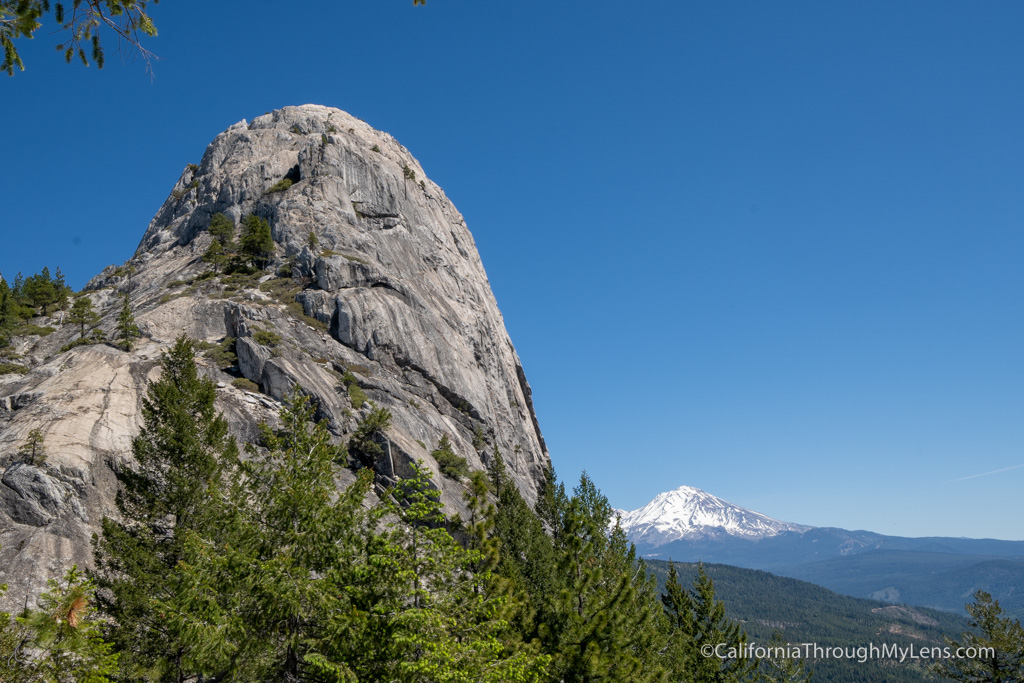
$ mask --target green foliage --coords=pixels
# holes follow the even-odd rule
[[[454,452],[452,445],[446,434],[442,434],[437,447],[430,455],[435,459],[442,474],[457,480],[469,476],[469,469],[467,460]]]
[[[67,321],[80,326],[80,339],[85,339],[87,328],[90,328],[99,322],[100,317],[93,307],[92,300],[87,296],[83,296],[76,299],[70,310]]]
[[[0,612],[0,680],[9,683],[22,683],[28,680],[30,674],[29,667],[29,662],[26,657],[25,648],[30,638],[24,627],[12,619],[10,613]],[[0,584],[0,598],[4,595],[7,589],[7,584]]]
[[[715,647],[722,643],[723,653],[741,652],[748,639],[739,624],[727,618],[724,604],[716,598],[713,582],[700,564],[692,590],[682,589],[674,564],[670,563],[668,579],[662,601],[670,623],[670,640],[666,657],[675,671],[686,671],[694,682],[739,681],[747,679],[758,667],[758,661],[745,658],[706,656],[701,649],[705,646]]]
[[[230,250],[233,246],[235,227],[234,221],[223,213],[217,213],[212,215],[208,229],[209,232],[225,249]]]
[[[350,371],[346,371],[341,378],[343,385],[347,388],[347,392],[353,408],[358,409],[362,408],[364,404],[368,401],[368,397],[359,385],[358,380]]]
[[[23,457],[28,464],[39,465],[45,461],[47,456],[44,436],[40,428],[34,428],[29,432],[18,453]]]
[[[377,458],[383,454],[383,447],[377,442],[378,437],[383,435],[390,426],[392,417],[391,412],[384,408],[378,408],[371,411],[361,420],[348,443],[348,452],[356,468],[373,467]]]
[[[124,679],[135,680],[151,676],[164,680],[183,680],[203,671],[208,646],[183,615],[202,606],[185,570],[195,538],[215,539],[229,530],[231,507],[225,505],[224,473],[237,465],[237,447],[229,436],[226,421],[214,410],[215,383],[198,375],[192,342],[182,335],[161,359],[161,378],[150,385],[142,405],[143,427],[131,446],[136,466],[116,473],[123,487],[116,501],[121,521],[103,518],[102,536],[94,541],[101,607],[113,620],[110,629],[112,640],[121,646]]]
[[[265,194],[277,193],[286,191],[294,184],[292,179],[286,177],[276,183],[266,190]]]
[[[377,153],[381,153],[382,151],[379,145],[375,144],[371,147],[371,151],[373,151]]]
[[[4,348],[10,344],[13,334],[13,330],[20,317],[16,315],[15,310],[16,303],[14,294],[5,280],[0,276],[0,348]]]
[[[933,673],[957,681],[982,681],[1007,682],[1024,680],[1024,630],[1018,620],[1007,617],[997,601],[987,592],[979,590],[974,593],[974,602],[965,606],[970,617],[969,624],[973,631],[964,633],[959,640],[947,639],[947,644],[954,652],[960,648],[990,649],[990,651],[971,658],[954,658],[939,660],[932,668]]]
[[[253,381],[243,377],[233,379],[233,386],[241,390],[256,393],[260,391],[260,386]]]
[[[134,315],[131,309],[128,292],[126,291],[123,298],[122,307],[117,319],[116,326],[116,338],[120,341],[122,348],[126,351],[130,351],[133,345],[134,339],[140,337],[140,332],[135,321]]]
[[[7,374],[26,374],[29,372],[29,368],[19,364],[0,361],[0,376]]]
[[[283,341],[281,336],[273,331],[262,329],[258,329],[252,333],[252,339],[258,344],[273,349],[278,347]]]
[[[72,566],[60,581],[52,579],[48,580],[48,589],[39,596],[39,607],[18,618],[28,635],[28,644],[40,651],[38,656],[23,665],[29,676],[23,680],[58,683],[107,683],[117,669],[119,655],[113,652],[113,645],[105,641],[101,634],[101,622],[93,612],[95,585],[78,571],[77,566]]]
[[[307,245],[313,252],[317,249],[319,245],[319,238],[314,230],[310,230],[307,235]]]
[[[478,422],[474,424],[473,446],[478,452],[482,452],[486,446],[485,435],[481,426]]]
[[[21,324],[13,330],[13,336],[37,336],[44,337],[49,335],[56,331],[55,328],[48,326],[42,326],[31,324]]]
[[[267,262],[273,254],[275,246],[271,233],[270,225],[266,220],[250,213],[242,221],[243,230],[240,240],[240,246],[239,250],[242,255],[248,258],[253,265],[260,268],[265,268]]]
[[[810,683],[812,675],[803,658],[781,656],[777,656],[760,659],[754,680],[758,683]],[[789,645],[780,632],[776,630],[766,645],[767,651],[771,653],[785,653]]]
[[[407,164],[403,164],[403,174],[405,179],[410,180],[415,180],[416,176],[415,170],[410,167]]]
[[[208,358],[216,364],[221,369],[228,368],[236,364],[238,359],[235,350],[235,345],[236,341],[235,337],[228,336],[218,344],[214,344],[204,347],[204,356]]]
[[[212,240],[202,258],[205,263],[209,263],[213,268],[214,272],[218,272],[227,262],[229,257],[221,243],[217,240]]]
[[[414,464],[412,476],[401,480],[376,515],[389,521],[385,532],[372,538],[367,548],[366,585],[373,589],[353,592],[352,602],[359,619],[346,625],[354,632],[327,655],[334,661],[345,661],[358,680],[470,682],[541,681],[549,659],[521,641],[508,620],[507,598],[494,590],[489,571],[480,569],[481,551],[461,547],[446,530],[438,492],[429,481],[423,464]]]
[[[338,446],[333,445],[325,424],[312,424],[313,404],[296,389],[281,417],[282,428],[277,434],[264,427],[261,436],[266,448],[251,448],[232,487],[232,504],[240,511],[238,543],[198,557],[191,575],[210,597],[231,606],[233,619],[247,628],[210,636],[224,641],[223,650],[232,655],[223,661],[233,680],[323,680],[312,674],[325,664],[323,653],[329,646],[331,622],[340,627],[352,619],[348,596],[351,567],[358,564],[363,535],[373,533],[365,525],[366,514],[361,505],[370,485],[370,477],[362,477],[339,496],[336,491]],[[347,667],[341,662],[333,664],[342,671]]]
[[[140,36],[156,36],[156,28],[146,13],[147,0],[91,0],[83,3],[76,0],[68,8],[64,2],[55,2],[52,7],[57,28],[65,33],[63,41],[56,46],[68,63],[76,58],[88,67],[90,58],[103,69],[105,58],[99,32],[102,26],[108,27],[133,50],[137,50],[145,59],[148,67],[150,53],[141,46]],[[0,5],[0,44],[4,52],[4,59],[0,66],[0,70],[13,77],[15,68],[24,71],[24,66],[14,41],[19,38],[31,38],[42,25],[41,19],[51,11],[51,3],[46,0],[1,0]]]

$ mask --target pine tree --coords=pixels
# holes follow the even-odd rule
[[[461,546],[447,531],[437,489],[430,482],[424,465],[416,464],[410,477],[401,480],[378,515],[390,520],[386,533],[372,537],[366,548],[365,580],[353,586],[353,606],[362,624],[347,641],[351,651],[336,654],[338,659],[348,661],[359,680],[467,682],[541,681],[548,659],[533,647],[522,644],[507,619],[507,599],[494,591],[485,556],[480,550]]]
[[[351,606],[346,596],[346,578],[359,563],[359,550],[371,532],[362,504],[372,481],[368,471],[342,493],[337,493],[339,446],[332,444],[326,423],[313,423],[314,404],[296,388],[281,416],[281,429],[276,433],[263,426],[261,440],[265,448],[251,448],[233,488],[233,506],[240,511],[241,543],[207,557],[208,567],[197,574],[213,595],[226,596],[246,628],[224,651],[235,651],[228,672],[237,680],[321,680],[315,676],[334,672],[326,680],[352,680],[345,662],[330,659],[330,627],[347,633]]]
[[[23,683],[29,680],[30,673],[30,661],[27,656],[26,648],[29,644],[29,636],[25,627],[15,621],[8,612],[0,612],[0,681],[7,683]],[[7,589],[7,584],[0,584],[0,598],[4,595]]]
[[[234,240],[235,225],[233,221],[223,213],[217,213],[212,216],[208,230],[213,238],[203,257],[204,262],[210,263],[213,267],[215,272],[219,271],[229,260],[231,253],[235,250]]]
[[[29,433],[21,447],[19,454],[23,456],[28,464],[37,465],[42,464],[45,460],[47,455],[44,441],[45,441],[41,428],[33,428]]]
[[[235,229],[235,224],[229,217],[222,213],[216,213],[211,218],[208,231],[223,248],[226,252],[233,250],[234,246],[233,242]]]
[[[243,230],[240,240],[240,253],[248,258],[255,267],[264,268],[272,255],[275,247],[269,223],[264,219],[250,213],[242,221]]]
[[[963,633],[960,641],[947,638],[947,646],[955,653],[959,648],[981,650],[975,657],[953,657],[941,660],[932,667],[932,673],[957,681],[988,681],[1002,683],[1018,682],[1024,680],[1024,630],[1018,620],[1007,617],[997,601],[989,593],[980,590],[974,593],[974,602],[966,606],[970,619],[968,624],[975,631]]]
[[[82,296],[76,299],[69,312],[68,321],[73,324],[78,324],[80,327],[80,338],[84,339],[86,334],[87,328],[93,326],[99,321],[100,317],[95,311],[91,299],[87,296]]]
[[[53,304],[60,310],[64,310],[67,304],[69,297],[73,290],[66,284],[65,277],[60,268],[58,267],[53,279],[53,283],[55,294]]]
[[[699,683],[746,681],[758,667],[758,661],[745,657],[746,635],[739,624],[726,617],[724,604],[715,597],[713,582],[700,563],[691,591],[681,588],[674,565],[670,565],[670,571],[662,601],[668,616],[670,628],[667,661],[674,669],[674,675],[683,675],[683,680]],[[718,649],[709,657],[705,646]]]
[[[33,275],[26,280],[22,288],[25,296],[33,307],[42,309],[42,316],[48,315],[48,307],[56,301],[57,297],[56,289],[50,275],[48,268],[44,267],[41,273]]]
[[[553,526],[553,543],[557,569],[555,590],[538,609],[539,633],[545,652],[552,654],[555,676],[568,681],[591,682],[601,681],[628,682],[661,681],[666,674],[659,660],[665,637],[664,617],[655,594],[654,583],[618,525],[609,533],[612,509],[584,472],[572,496],[567,498],[557,489],[548,495],[546,512]]]
[[[15,298],[13,293],[5,280],[0,276],[0,349],[10,344],[14,327],[17,321],[15,310]]]
[[[229,436],[226,421],[215,410],[216,387],[211,380],[198,376],[192,342],[182,335],[161,359],[161,378],[149,386],[142,408],[143,428],[133,442],[134,466],[117,473],[123,487],[116,499],[121,521],[104,518],[102,537],[93,540],[103,609],[114,621],[110,638],[121,646],[126,676],[131,679],[152,674],[161,680],[182,681],[203,670],[198,668],[208,655],[204,642],[199,642],[190,622],[179,617],[197,606],[197,595],[180,563],[194,552],[190,546],[226,532],[231,508],[224,503],[224,472],[237,462],[237,447]]]
[[[51,683],[108,683],[117,669],[118,655],[112,651],[112,645],[104,640],[100,631],[100,623],[94,614],[93,602],[95,589],[92,580],[85,579],[74,565],[60,582],[51,578],[48,583],[49,589],[40,595],[37,609],[31,610],[17,619],[27,630],[29,644],[41,651],[31,662],[23,665],[31,674],[27,680]]]
[[[116,338],[121,342],[122,348],[126,351],[130,351],[133,345],[133,340],[139,336],[140,332],[131,309],[128,292],[126,291],[123,298],[122,307],[117,320],[116,329]]]

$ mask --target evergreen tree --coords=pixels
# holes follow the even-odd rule
[[[659,659],[665,640],[664,616],[656,598],[654,579],[649,576],[618,524],[609,532],[612,510],[606,499],[584,473],[571,497],[566,498],[563,491],[557,488],[544,504],[552,506],[546,512],[553,526],[553,541],[556,564],[556,588],[541,605],[537,617],[539,624],[538,633],[546,652],[553,656],[553,668],[557,678],[567,681],[590,682],[595,681],[635,682],[664,680],[666,673]]]
[[[123,298],[122,307],[117,320],[116,329],[116,337],[121,343],[124,350],[130,351],[133,345],[133,340],[139,336],[140,332],[131,309],[128,292],[126,291]]]
[[[1004,683],[1024,681],[1024,630],[1018,620],[1005,616],[1005,612],[989,593],[980,590],[974,593],[974,602],[966,606],[970,619],[968,624],[975,631],[963,633],[960,641],[947,638],[947,645],[955,653],[959,648],[985,650],[973,658],[955,657],[941,660],[932,667],[933,673],[957,681],[980,681]]]
[[[521,642],[507,620],[507,599],[494,591],[482,551],[461,546],[447,531],[437,489],[429,481],[424,465],[416,464],[412,476],[401,480],[378,515],[389,521],[386,533],[371,537],[366,549],[365,580],[352,585],[354,613],[361,616],[361,627],[343,641],[350,650],[336,655],[339,660],[348,661],[359,680],[382,680],[408,682],[428,681],[445,682],[466,681],[493,682],[542,680],[548,658]]]
[[[91,299],[87,296],[80,296],[73,304],[69,313],[68,321],[73,324],[78,324],[80,327],[80,338],[84,339],[86,334],[87,328],[91,327],[99,321],[100,317],[95,311]]]
[[[17,321],[15,310],[15,304],[14,295],[7,283],[1,276],[0,279],[0,348],[10,345],[14,327]]]
[[[264,268],[274,252],[275,244],[273,240],[269,223],[264,219],[250,213],[242,221],[243,230],[240,240],[240,253],[248,258],[254,267]]]
[[[48,315],[48,307],[54,303],[57,299],[57,293],[48,268],[44,267],[41,273],[33,275],[27,279],[22,287],[24,294],[31,306],[42,309],[42,315]]]
[[[146,11],[147,0],[92,0],[68,3],[56,2],[52,4],[46,0],[0,0],[0,45],[5,53],[0,67],[1,71],[13,76],[15,68],[24,70],[23,62],[14,41],[19,38],[31,38],[42,25],[41,19],[53,9],[57,30],[66,32],[64,41],[58,47],[66,62],[76,59],[88,66],[90,57],[100,69],[104,64],[104,53],[100,37],[101,26],[110,28],[132,49],[137,49],[149,66],[150,53],[139,43],[142,35],[155,36],[157,31]]]
[[[31,646],[41,651],[32,661],[23,664],[23,668],[28,670],[29,676],[26,680],[50,683],[107,683],[117,667],[118,655],[113,653],[111,644],[103,640],[98,619],[93,614],[94,583],[86,580],[74,565],[60,582],[51,578],[48,583],[49,589],[40,595],[37,609],[28,611],[17,620],[26,628]]]
[[[364,537],[372,534],[362,504],[372,482],[368,471],[339,495],[337,489],[339,446],[332,444],[326,423],[313,423],[314,404],[296,389],[281,417],[282,429],[276,434],[263,425],[261,439],[266,448],[251,448],[233,488],[233,507],[241,511],[239,540],[233,547],[206,556],[207,567],[197,566],[197,575],[213,599],[225,595],[245,629],[235,631],[240,637],[221,646],[224,653],[238,653],[223,659],[231,663],[227,671],[236,680],[322,680],[352,680],[347,663],[329,659],[331,629],[347,631],[351,606],[346,596],[347,578],[358,564]],[[207,629],[216,640],[216,622],[209,623]]]
[[[211,218],[208,230],[211,235],[226,251],[231,251],[234,247],[233,238],[234,240],[235,225],[232,219],[222,213],[216,213]]]
[[[66,284],[65,277],[60,268],[58,267],[53,279],[53,284],[55,292],[54,305],[60,310],[64,310],[67,304],[68,299],[73,290]]]
[[[0,681],[7,683],[23,683],[29,680],[29,662],[25,649],[29,642],[28,634],[25,628],[14,620],[9,613],[0,612]],[[0,598],[4,595],[7,589],[7,584],[0,584]]]
[[[33,428],[29,433],[19,452],[25,459],[28,464],[37,465],[42,464],[46,458],[46,452],[44,440],[44,436],[40,428]]]
[[[209,263],[213,268],[215,272],[219,272],[224,265],[228,261],[228,257],[222,244],[218,240],[213,240],[202,257],[204,262]]]
[[[234,239],[235,223],[223,213],[217,213],[212,216],[208,230],[213,238],[203,257],[204,262],[210,263],[213,267],[215,272],[219,271],[229,260],[231,253],[235,250]]]
[[[386,408],[376,408],[371,411],[361,420],[349,441],[347,447],[348,455],[353,459],[353,463],[357,468],[368,467],[373,468],[377,458],[383,455],[383,449],[378,440],[390,426],[392,415]]]
[[[662,601],[669,619],[670,637],[667,660],[678,675],[683,675],[682,680],[703,683],[747,680],[757,668],[759,661],[742,656],[747,639],[740,625],[726,617],[724,604],[715,597],[713,582],[701,563],[691,591],[681,588],[674,565],[670,565],[669,575]],[[705,646],[718,649],[709,657]]]
[[[122,521],[103,518],[102,536],[94,541],[102,608],[113,620],[110,638],[122,647],[125,675],[132,680],[147,676],[159,681],[183,681],[195,674],[208,652],[189,622],[178,617],[196,606],[197,596],[180,562],[187,557],[187,543],[223,534],[230,518],[230,507],[224,504],[224,471],[238,460],[234,440],[229,437],[225,420],[214,410],[215,383],[198,375],[192,342],[182,335],[161,359],[162,376],[149,387],[142,406],[143,428],[133,442],[134,467],[117,473],[122,486],[116,501]]]

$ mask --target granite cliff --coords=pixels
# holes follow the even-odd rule
[[[0,375],[0,583],[9,583],[8,603],[19,603],[72,563],[90,564],[90,539],[104,515],[115,515],[116,469],[131,466],[131,440],[140,427],[140,405],[148,383],[157,376],[159,355],[182,333],[195,338],[209,353],[198,358],[202,371],[218,382],[218,404],[238,438],[252,438],[259,421],[274,422],[282,400],[296,384],[315,399],[320,414],[341,441],[374,404],[388,409],[394,417],[374,466],[380,488],[404,474],[412,461],[425,460],[448,508],[461,509],[463,482],[442,474],[430,454],[445,433],[471,468],[483,468],[497,445],[524,496],[532,502],[549,461],[522,366],[507,334],[472,237],[461,215],[396,139],[339,110],[305,104],[237,123],[213,139],[198,165],[189,164],[148,227],[134,256],[124,266],[106,268],[84,288],[103,318],[100,327],[112,338],[120,304],[127,291],[142,335],[130,353],[105,343],[60,350],[79,336],[76,326],[64,325],[51,335],[16,338],[16,350],[31,369],[26,375]],[[276,250],[264,273],[249,276],[214,273],[202,257],[213,239],[207,228],[217,212],[239,221],[250,213],[269,221]],[[32,429],[42,430],[48,458],[40,465],[29,464],[17,451]]]

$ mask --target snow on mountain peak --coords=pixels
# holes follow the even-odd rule
[[[620,518],[620,523],[627,536],[635,543],[655,547],[681,539],[695,540],[728,536],[756,539],[773,536],[785,531],[804,532],[811,527],[783,522],[729,503],[706,492],[690,486],[681,486],[673,490],[659,494],[647,505],[637,510],[629,511],[615,510]]]

